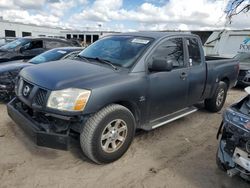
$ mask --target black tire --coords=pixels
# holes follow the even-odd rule
[[[127,150],[132,142],[134,137],[136,124],[135,123],[135,119],[132,113],[128,109],[123,106],[115,104],[112,104],[102,109],[94,115],[88,119],[85,125],[84,125],[80,134],[80,144],[83,152],[89,159],[98,164],[110,163],[120,158]],[[110,153],[105,151],[102,146],[102,142],[101,137],[103,133],[107,127],[112,121],[117,121],[115,120],[119,119],[126,123],[127,130],[126,131],[126,137],[123,142],[120,146],[116,151]]]
[[[213,112],[217,112],[221,110],[225,102],[227,96],[227,92],[228,88],[226,83],[221,81],[222,82],[219,82],[218,86],[212,98],[208,99],[205,100],[205,107],[208,111]],[[224,92],[223,99],[222,99],[220,104],[217,103],[217,100],[222,91]]]

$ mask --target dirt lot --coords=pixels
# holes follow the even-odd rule
[[[203,187],[207,188],[216,187],[225,188],[234,187],[241,188],[250,186],[250,185],[238,177],[230,178],[218,169],[215,164],[215,155],[217,146],[216,133],[221,120],[221,113],[212,114],[204,110],[201,110],[193,114],[150,132],[139,132],[128,152],[118,161],[112,164],[101,166],[91,163],[82,155],[79,144],[73,140],[69,151],[62,151],[38,147],[31,142],[19,128],[10,119],[7,115],[5,106],[1,103],[0,108],[0,188],[11,187],[99,187],[184,187]],[[239,89],[233,89],[229,93],[225,106],[228,106],[246,94]]]

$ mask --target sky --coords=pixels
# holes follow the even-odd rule
[[[30,24],[45,25],[78,30],[97,30],[124,31],[149,30],[195,30],[218,29],[224,28],[226,22],[225,13],[225,9],[228,3],[228,0],[0,0],[0,16],[7,20]],[[250,13],[241,13],[241,14],[233,18],[231,25],[226,26],[233,29],[250,29],[250,23],[249,19]]]

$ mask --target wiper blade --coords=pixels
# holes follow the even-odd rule
[[[79,55],[75,56],[77,57],[88,62],[89,62],[88,58],[84,56]]]
[[[102,63],[104,63],[111,66],[114,70],[118,70],[118,69],[114,64],[113,65],[111,61],[104,59],[98,58],[100,57],[94,57],[96,58],[92,58]]]

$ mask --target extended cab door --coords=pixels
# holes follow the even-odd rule
[[[148,77],[149,81],[148,104],[148,116],[150,119],[150,121],[153,121],[174,112],[186,107],[187,105],[187,100],[188,82],[187,78],[188,74],[188,69],[185,54],[183,42],[183,38],[170,38],[162,41],[152,52],[147,61],[149,67],[155,58],[164,59],[167,61],[173,61],[173,68],[171,71],[159,72],[150,72],[149,70]]]
[[[189,84],[188,89],[188,105],[192,105],[195,104],[200,101],[201,98],[206,84],[206,73],[207,75],[206,69],[206,65],[204,59],[204,55],[201,42],[197,38],[193,37],[190,37],[186,38],[185,43],[187,47],[185,49],[189,50],[188,51],[188,61],[189,71],[188,80]]]

